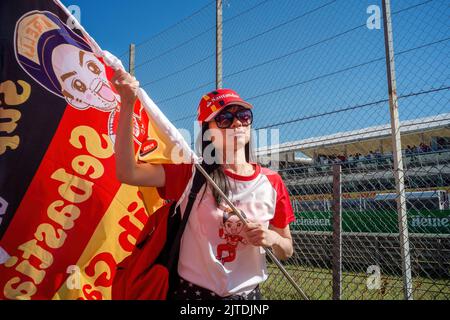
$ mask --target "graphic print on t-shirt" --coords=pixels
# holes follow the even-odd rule
[[[248,243],[245,239],[241,234],[244,227],[244,224],[228,205],[222,203],[219,207],[222,211],[223,217],[222,222],[219,228],[219,237],[225,240],[225,242],[218,245],[217,248],[217,254],[216,258],[224,265],[225,263],[234,261],[236,257],[238,245],[241,243],[245,246]],[[245,219],[245,215],[241,210],[241,213]],[[236,207],[238,204],[236,202]]]

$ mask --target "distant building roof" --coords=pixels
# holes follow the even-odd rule
[[[378,145],[373,145],[373,140],[379,140],[380,146],[384,151],[391,151],[391,128],[390,124],[386,124],[357,130],[337,133],[330,135],[315,137],[284,143],[267,148],[260,148],[255,151],[258,156],[262,156],[277,152],[282,153],[296,151],[300,151],[308,156],[312,157],[314,153],[329,154],[335,152],[342,152],[345,150],[349,153],[362,152],[377,149]],[[420,143],[423,139],[430,140],[431,134],[435,135],[450,136],[450,113],[446,113],[433,116],[400,122],[400,128],[402,139],[402,145]]]

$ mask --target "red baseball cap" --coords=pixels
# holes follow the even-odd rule
[[[197,118],[199,122],[206,122],[210,121],[221,111],[225,108],[230,105],[240,105],[244,107],[250,109],[254,107],[247,102],[244,101],[234,90],[228,89],[218,89],[203,96],[199,104],[198,109],[198,116]]]

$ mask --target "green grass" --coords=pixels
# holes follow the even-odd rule
[[[344,272],[342,278],[342,300],[398,300],[403,299],[403,285],[401,277],[381,275],[380,288],[371,290],[367,288],[367,281],[368,275],[361,273],[356,273]],[[330,269],[323,269],[289,265],[285,266],[289,273],[299,286],[311,300],[323,300],[332,299],[332,274]],[[276,266],[272,265],[268,265],[269,278],[261,287],[264,299],[275,300],[285,300],[302,299],[301,297],[286,278]],[[435,279],[420,277],[413,277],[413,298],[416,300],[450,300],[450,279]]]

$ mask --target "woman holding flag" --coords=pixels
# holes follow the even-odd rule
[[[258,285],[267,279],[266,260],[264,252],[261,247],[271,247],[278,259],[287,259],[293,254],[293,247],[289,224],[295,220],[288,192],[281,178],[278,174],[251,161],[251,125],[253,120],[252,105],[241,99],[235,91],[228,89],[218,89],[203,96],[198,107],[198,120],[202,128],[201,135],[200,151],[211,177],[223,192],[242,213],[248,221],[247,226],[237,217],[215,189],[205,184],[197,195],[182,238],[178,266],[178,272],[181,278],[179,285],[171,295],[176,299],[249,299],[253,300],[262,299]],[[116,155],[117,175],[121,182],[132,185],[157,187],[162,198],[177,201],[181,208],[185,208],[194,169],[192,164],[138,164],[135,159],[132,137],[132,114],[139,84],[134,77],[122,70],[117,70],[112,81],[121,97],[121,108],[115,146]]]

